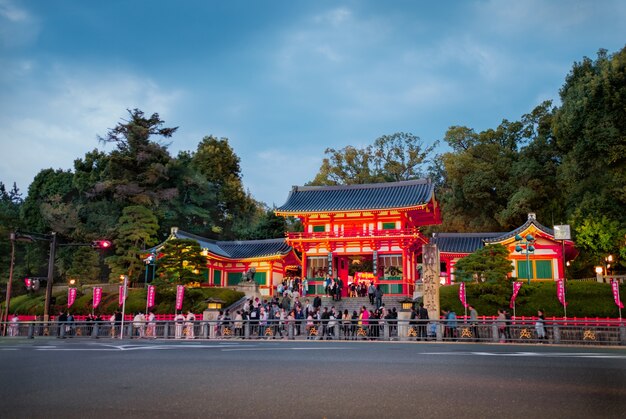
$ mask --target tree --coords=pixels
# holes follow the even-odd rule
[[[165,145],[152,141],[152,137],[158,136],[169,139],[178,129],[163,127],[164,123],[156,112],[147,118],[140,109],[128,110],[130,119],[110,130],[105,137],[98,137],[102,143],[114,143],[117,147],[109,156],[102,180],[95,185],[93,192],[101,194],[112,194],[114,198],[130,204],[147,206],[154,208],[164,201],[169,200],[176,196],[177,192],[176,188],[172,186],[168,171],[168,165],[172,159]]]
[[[420,138],[412,134],[399,132],[391,135],[384,135],[375,140],[372,151],[374,156],[376,171],[388,181],[399,181],[417,179],[423,178],[426,174],[425,166],[430,163],[431,155],[438,144],[438,141],[425,148]]]
[[[23,202],[21,195],[15,183],[13,184],[13,188],[7,192],[4,184],[0,181],[0,282],[4,282],[8,281],[10,261],[11,247],[9,238],[11,233],[15,231],[21,226],[20,213],[20,208]]]
[[[328,185],[341,185],[356,184],[375,183],[382,182],[383,178],[376,178],[372,166],[373,154],[371,145],[361,149],[351,146],[347,146],[342,149],[338,150],[331,148],[325,149],[325,154],[330,157],[324,158],[318,174],[310,184],[319,186]]]
[[[422,178],[426,172],[426,165],[431,162],[431,155],[437,143],[425,148],[420,138],[412,134],[399,132],[377,138],[374,143],[363,148],[348,146],[338,150],[331,148],[326,149],[325,153],[328,157],[324,158],[318,173],[310,185],[341,185],[390,182]]]
[[[596,216],[586,217],[579,223],[577,223],[574,229],[576,246],[580,249],[585,252],[584,258],[589,259],[591,266],[587,267],[589,273],[592,265],[604,264],[604,258],[611,254],[617,256],[623,252],[626,229],[616,220],[610,219],[607,215]]]
[[[276,238],[284,238],[287,230],[287,221],[285,217],[277,217],[273,209],[259,207],[258,215],[255,218],[252,223],[246,223],[246,225],[236,226],[240,231],[239,236],[241,240],[254,240]]]
[[[509,253],[507,248],[500,244],[494,244],[492,245],[487,245],[471,254],[460,259],[455,265],[455,277],[463,281],[490,282],[499,282],[508,280],[507,275],[513,270],[513,266],[508,259]]]
[[[202,280],[201,272],[206,269],[206,257],[202,255],[202,251],[198,242],[191,239],[173,239],[167,241],[160,250],[160,256],[157,261],[159,276],[154,282],[161,285],[185,284]]]
[[[143,258],[146,247],[156,244],[156,235],[158,231],[158,222],[157,218],[151,210],[142,206],[129,206],[124,209],[118,222],[117,237],[114,241],[116,255],[107,258],[106,261],[111,269],[111,281],[116,282],[120,275],[127,275],[131,281],[137,281],[144,268]]]
[[[100,257],[98,252],[90,247],[79,247],[73,252],[71,264],[66,272],[66,274],[69,278],[78,280],[78,282],[82,284],[91,283],[99,283],[101,278]]]
[[[200,142],[195,153],[191,157],[191,166],[204,176],[208,182],[212,186],[210,190],[215,193],[214,201],[215,205],[210,207],[210,219],[213,223],[212,230],[207,236],[213,238],[218,236],[226,240],[235,238],[237,233],[234,229],[235,220],[249,220],[256,212],[256,203],[244,189],[241,177],[239,159],[230,146],[226,138],[218,139],[212,136],[206,136]]]

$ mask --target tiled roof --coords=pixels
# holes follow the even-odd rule
[[[220,248],[227,252],[230,256],[230,258],[239,259],[261,257],[288,254],[293,248],[287,244],[285,239],[268,239],[266,240],[217,242]]]
[[[276,210],[277,212],[290,213],[331,212],[402,208],[409,208],[426,204],[430,201],[433,195],[434,187],[428,179],[420,179],[418,180],[371,184],[328,186],[294,186],[288,197],[287,202]]]
[[[547,227],[541,224],[534,218],[534,214],[529,214],[528,220],[521,226],[512,231],[507,233],[502,233],[498,236],[485,241],[490,242],[498,242],[506,240],[513,237],[518,234],[522,232],[532,225],[533,225],[539,230],[551,236],[554,236],[554,230]]]
[[[215,255],[232,259],[241,259],[265,257],[284,255],[292,251],[292,247],[287,244],[285,239],[250,240],[246,241],[215,241],[180,230],[175,229],[169,238],[188,239],[196,240],[199,243],[201,248],[206,249]],[[162,244],[150,250],[151,252],[161,247]]]
[[[440,252],[457,253],[471,253],[483,247],[485,242],[486,241],[495,237],[499,237],[507,233],[503,233],[435,233],[434,237],[430,238],[430,244],[436,244]]]
[[[528,228],[533,225],[539,230],[551,236],[554,236],[554,230],[544,226],[537,221],[534,213],[530,213],[526,222],[521,226],[510,232],[482,233],[437,233],[430,239],[430,243],[436,244],[441,252],[460,253],[471,253],[483,247],[487,243],[498,243],[514,237]]]

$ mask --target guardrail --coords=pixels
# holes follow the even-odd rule
[[[127,323],[123,325],[106,322],[86,322],[62,323],[29,322],[7,323],[7,339],[14,337],[31,338],[43,337],[72,338],[94,338],[163,339],[270,339],[313,340],[358,340],[403,341],[464,342],[607,345],[626,346],[626,322],[617,320],[598,323],[566,320],[554,321],[545,321],[542,325],[532,321],[512,320],[508,322],[486,320],[474,322],[438,320],[420,322],[415,320],[369,320],[366,324],[350,319],[338,320],[314,320],[220,321],[199,321],[189,322],[159,321],[152,323]]]

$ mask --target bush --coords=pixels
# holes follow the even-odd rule
[[[224,308],[243,298],[244,293],[224,288],[190,288],[185,290],[185,294],[183,302],[183,311],[190,310],[195,313],[201,313],[207,306],[205,300],[209,298],[224,300]],[[45,293],[31,295],[21,295],[11,299],[10,312],[15,313],[33,315],[43,315],[45,303]],[[156,299],[156,305],[152,310],[157,314],[174,314],[176,291],[174,286],[157,290]],[[128,296],[125,309],[126,313],[145,311],[146,307],[147,290],[143,288],[128,289]],[[92,312],[92,292],[90,287],[81,294],[80,290],[77,298],[69,311],[74,314],[85,315]],[[103,292],[101,303],[95,311],[96,314],[112,313],[119,308],[119,296],[117,292],[109,293]],[[56,304],[50,306],[50,314],[55,315],[62,310],[67,310],[67,291],[54,294]]]
[[[566,284],[567,317],[619,317],[618,308],[614,301],[610,284],[593,282],[570,281]],[[557,298],[555,282],[542,282],[529,284],[524,283],[520,290],[516,299],[516,316],[536,316],[537,310],[542,309],[547,317],[561,317],[565,314],[563,308]],[[497,309],[508,308],[512,292],[512,285],[508,283],[467,283],[466,288],[466,302],[474,306],[480,315],[497,315]],[[458,297],[459,285],[440,287],[440,303],[442,308],[452,308],[459,315],[464,314],[464,309]],[[626,295],[626,285],[620,285],[620,296]]]

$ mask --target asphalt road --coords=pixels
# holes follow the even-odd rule
[[[555,347],[546,345],[451,344],[421,343],[251,341],[247,342],[77,340],[39,339],[33,340],[0,340],[0,417],[93,418],[136,417],[168,418],[176,417],[263,418],[491,418],[626,418],[626,348]]]

